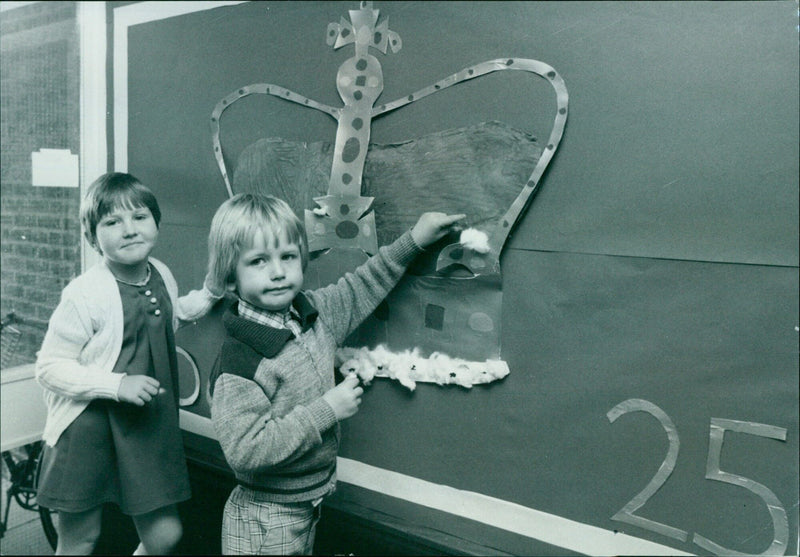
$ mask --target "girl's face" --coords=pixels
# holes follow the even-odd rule
[[[235,283],[229,285],[229,289],[235,291],[240,298],[256,307],[267,310],[280,312],[288,309],[303,285],[303,273],[300,249],[298,245],[287,240],[285,232],[275,239],[268,231],[258,231],[250,247],[242,251],[237,262]]]
[[[112,271],[120,271],[123,275],[137,272],[145,267],[148,257],[155,246],[158,236],[158,227],[150,210],[146,206],[130,208],[117,207],[101,218],[97,225],[95,233],[97,244],[104,258]]]

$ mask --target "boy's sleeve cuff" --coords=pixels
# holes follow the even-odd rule
[[[319,398],[307,406],[315,425],[321,433],[334,426],[337,422],[336,416],[330,405],[322,398]]]
[[[410,264],[424,249],[417,245],[412,236],[409,229],[391,244],[386,247],[388,256],[391,260],[396,261],[404,265]]]

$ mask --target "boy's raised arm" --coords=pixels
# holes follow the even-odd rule
[[[413,259],[426,247],[447,234],[466,215],[447,215],[443,213],[424,213],[413,228],[402,235],[391,244],[381,247],[377,253],[353,272],[346,274],[334,284],[308,293],[326,324],[331,330],[337,343],[341,343],[362,321],[368,317],[395,286]]]

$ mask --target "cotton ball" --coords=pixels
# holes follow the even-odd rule
[[[391,366],[396,368],[392,373],[394,374],[394,378],[402,385],[407,388],[411,391],[414,391],[416,387],[416,383],[414,379],[412,379],[411,374],[412,373],[411,369],[406,367],[402,366],[402,362],[398,362]]]
[[[344,376],[348,376],[352,374],[355,374],[361,377],[361,369],[362,365],[360,361],[353,359],[352,360],[348,360],[342,363],[340,367],[340,371]]]
[[[470,364],[470,366],[474,372],[474,384],[479,384],[488,383],[504,377],[509,373],[508,368],[504,361],[496,360],[487,360],[484,362],[475,362]]]
[[[384,345],[380,344],[371,351],[367,349],[367,356],[372,364],[376,371],[376,375],[383,376],[388,376],[389,370],[389,365],[392,360],[393,356],[392,352],[387,349]]]
[[[473,372],[466,363],[461,363],[450,370],[450,383],[454,383],[465,388],[471,388],[474,382]]]
[[[485,232],[474,228],[468,228],[461,232],[459,243],[465,247],[479,253],[486,253],[490,251],[488,236]]]
[[[327,208],[323,207],[315,207],[311,209],[313,213],[319,216],[328,216]]]
[[[428,378],[429,370],[428,360],[421,356],[419,349],[415,347],[410,352],[409,357],[412,363],[410,370],[410,376],[412,380],[425,380]]]
[[[354,372],[359,378],[363,384],[368,385],[370,384],[375,375],[375,368],[371,361],[367,356],[364,348],[356,348],[343,346],[336,350],[336,363],[341,374],[346,376]]]
[[[358,364],[356,371],[362,382],[366,385],[370,385],[377,371],[376,367],[370,356],[369,348],[363,347],[358,349],[357,348],[356,360]]]
[[[416,386],[415,380],[411,377],[412,371],[415,367],[414,357],[409,351],[405,351],[397,354],[389,361],[388,376],[398,381],[412,392]]]
[[[341,366],[345,361],[350,360],[356,360],[359,356],[359,350],[360,349],[346,346],[342,346],[336,349],[335,356],[335,363],[337,367]]]
[[[437,352],[433,352],[428,359],[427,367],[428,377],[439,385],[443,385],[449,383],[449,370],[451,361],[449,357],[444,354]]]
[[[501,360],[487,360],[486,362],[490,376],[494,379],[501,379],[509,375],[510,371],[507,364]]]

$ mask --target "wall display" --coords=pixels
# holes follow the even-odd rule
[[[560,143],[566,122],[569,96],[563,80],[551,66],[537,60],[514,58],[490,60],[466,68],[413,93],[375,106],[384,88],[383,67],[371,51],[397,53],[402,47],[401,38],[366,0],[345,19],[327,25],[327,44],[337,49],[351,44],[356,52],[339,66],[335,85],[345,107],[334,108],[269,82],[242,86],[219,102],[210,116],[214,153],[229,195],[243,191],[259,191],[295,201],[293,209],[304,216],[312,257],[305,286],[312,288],[330,284],[377,252],[379,235],[373,205],[381,208],[383,219],[401,232],[413,224],[418,214],[391,210],[404,205],[419,207],[423,198],[431,203],[425,206],[452,213],[465,213],[487,238],[487,249],[478,251],[459,241],[441,242],[438,250],[430,250],[429,265],[418,264],[367,322],[349,339],[351,344],[363,346],[357,367],[365,377],[391,377],[412,389],[416,381],[469,386],[505,377],[510,372],[500,357],[502,281],[499,257],[510,232],[536,193],[541,178]],[[369,175],[373,196],[361,196],[372,119],[457,84],[502,70],[520,70],[542,77],[552,85],[557,99],[554,121],[545,145],[537,150],[530,175],[523,181],[509,171],[532,158],[513,144],[496,148],[496,139],[482,127],[446,136],[465,145],[435,144],[441,135],[418,141],[428,148],[415,148],[417,141],[384,148],[379,166],[373,149]],[[284,142],[262,140],[244,150],[231,185],[220,138],[221,116],[235,102],[254,93],[271,95],[330,115],[337,121],[336,144],[291,145]],[[420,170],[426,166],[440,167],[463,153],[471,161],[480,153],[501,178],[486,179],[486,167],[468,163],[448,171],[454,179],[447,182],[426,180]],[[292,169],[320,166],[318,160],[324,154],[331,159],[326,195],[313,195],[314,208],[304,204],[325,180],[314,181]],[[520,192],[504,206],[496,206],[499,216],[481,212],[473,200],[488,196],[500,189]],[[400,235],[383,234],[381,246]],[[388,174],[393,180],[386,185],[382,178]],[[415,191],[421,185],[428,193]],[[339,359],[351,360],[349,353]]]
[[[183,292],[200,285],[205,274],[207,233],[214,210],[233,192],[264,191],[284,197],[307,222],[319,256],[309,268],[309,284],[322,284],[402,233],[425,210],[465,212],[468,227],[486,235],[489,251],[453,234],[418,260],[398,288],[340,352],[341,364],[369,381],[359,413],[344,422],[336,491],[326,505],[449,551],[489,554],[796,554],[798,533],[798,174],[798,71],[796,3],[536,2],[278,2],[109,3],[107,15],[113,28],[109,92],[113,122],[112,169],[128,170],[153,187],[164,213],[157,256],[170,263]],[[230,298],[205,318],[179,329],[182,423],[189,457],[227,472],[209,418],[206,384],[222,333],[220,318]],[[410,366],[446,356],[466,371],[491,375],[489,382],[435,374],[421,381]]]

